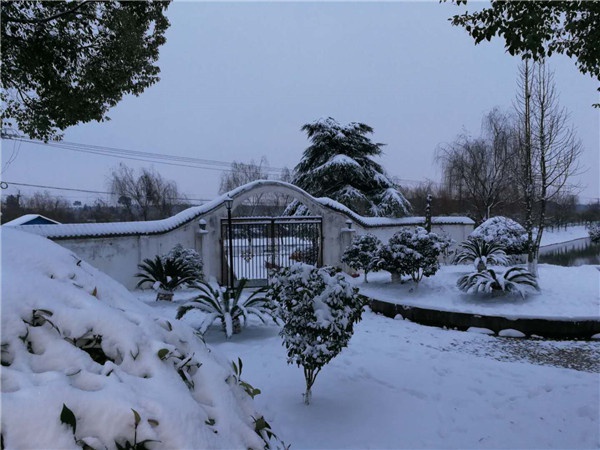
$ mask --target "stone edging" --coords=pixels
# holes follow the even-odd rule
[[[393,318],[399,314],[405,319],[424,325],[452,328],[464,331],[471,327],[490,329],[497,334],[502,330],[509,329],[517,330],[528,336],[534,335],[542,337],[558,339],[589,339],[594,335],[600,333],[600,320],[583,320],[579,321],[555,320],[536,318],[527,318],[509,319],[504,317],[483,315],[468,313],[443,311],[391,303],[362,296],[368,300],[372,311]]]

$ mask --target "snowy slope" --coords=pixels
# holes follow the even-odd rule
[[[158,318],[153,310],[139,301],[121,285],[80,260],[72,253],[44,238],[12,229],[2,228],[2,437],[7,448],[80,448],[74,439],[86,442],[94,448],[115,448],[115,444],[134,440],[134,408],[142,418],[136,433],[138,442],[147,439],[160,441],[149,448],[263,448],[264,442],[254,431],[254,417],[258,417],[251,400],[233,379],[228,362],[211,353],[190,327],[178,321]],[[71,429],[59,421],[63,403],[73,412],[77,421],[75,439]]]

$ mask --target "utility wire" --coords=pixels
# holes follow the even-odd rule
[[[52,186],[22,183],[7,181],[5,182],[8,186],[13,185],[18,186],[33,187],[66,191],[71,191],[87,193],[98,194],[104,194],[113,195],[117,194],[113,192],[82,189],[70,188]],[[190,201],[208,202],[210,200],[204,199],[199,199],[191,198],[179,197],[175,200]]]
[[[214,170],[222,172],[231,172],[231,162],[206,159],[140,151],[111,147],[77,143],[65,141],[47,142],[31,139],[8,133],[2,133],[2,138],[44,146],[59,148],[72,151],[133,160],[177,166],[197,168],[209,170]],[[264,169],[269,173],[280,174],[283,168],[265,167]]]

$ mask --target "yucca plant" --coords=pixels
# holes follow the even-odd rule
[[[499,275],[492,269],[470,273],[463,276],[457,282],[457,287],[468,294],[501,292],[518,293],[524,299],[525,294],[533,290],[539,291],[539,287],[536,279],[533,274],[521,267],[512,267],[503,274]]]
[[[454,260],[455,264],[466,262],[472,262],[475,268],[478,272],[482,272],[486,270],[488,264],[504,265],[508,265],[508,258],[503,248],[499,245],[482,240],[470,238],[461,243]]]
[[[197,309],[207,314],[198,330],[202,335],[214,321],[220,320],[228,340],[235,333],[241,332],[241,318],[246,326],[249,315],[256,315],[264,324],[269,317],[276,322],[275,310],[268,299],[263,295],[267,290],[263,288],[255,291],[247,298],[242,299],[241,294],[247,283],[247,279],[241,279],[237,287],[232,290],[213,287],[205,282],[199,282],[194,285],[202,293],[177,309],[177,319],[181,319],[185,314],[191,310]]]
[[[150,259],[146,259],[137,267],[142,271],[134,275],[141,279],[135,287],[140,287],[146,283],[151,283],[153,288],[157,290],[157,300],[172,300],[174,290],[181,285],[195,280],[195,274],[192,268],[181,261],[171,258],[162,258],[157,255],[154,260]]]

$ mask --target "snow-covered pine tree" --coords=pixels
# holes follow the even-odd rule
[[[364,270],[364,280],[367,284],[367,275],[370,271],[379,270],[376,264],[379,250],[382,246],[382,242],[377,237],[372,234],[363,234],[365,235],[356,236],[349,247],[345,251],[342,257],[342,262],[346,264],[354,270]]]
[[[397,217],[407,215],[411,208],[410,204],[401,193],[398,186],[387,176],[383,168],[371,158],[382,154],[381,148],[384,144],[372,142],[367,135],[372,133],[373,129],[366,124],[353,122],[346,125],[341,125],[331,117],[303,125],[302,131],[306,132],[311,144],[304,152],[302,159],[295,169],[294,184],[316,197],[328,197],[365,216],[376,216]]]

